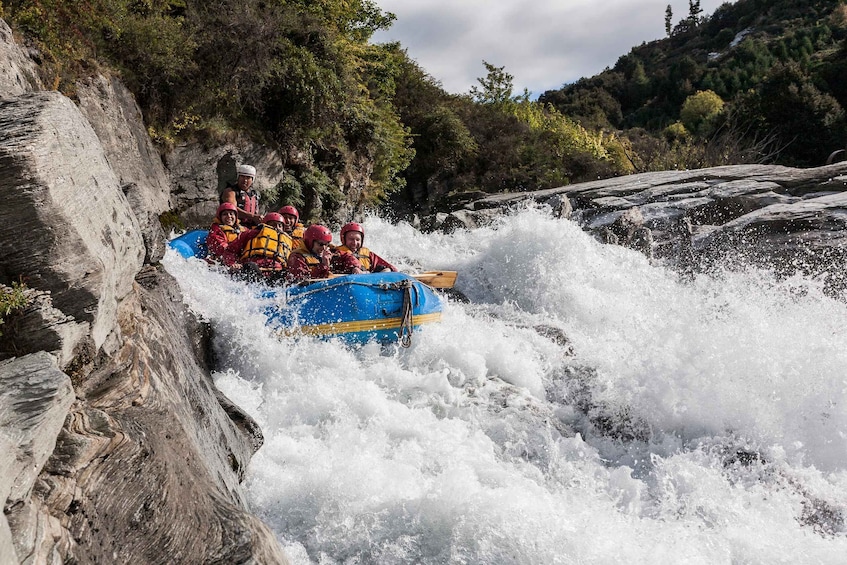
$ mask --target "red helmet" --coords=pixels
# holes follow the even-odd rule
[[[328,243],[332,241],[332,235],[330,230],[325,226],[316,224],[308,227],[304,233],[304,242],[307,249],[311,251],[313,243],[316,241],[322,241]]]
[[[286,205],[279,209],[278,213],[282,215],[286,214],[294,216],[299,221],[299,214],[296,208],[290,205]]]
[[[272,221],[283,222],[283,218],[279,213],[275,212],[268,212],[262,219],[262,223],[266,224]]]
[[[216,216],[219,220],[222,212],[227,210],[235,212],[237,216],[237,207],[230,202],[221,203],[217,209]]]
[[[359,223],[351,222],[342,227],[340,234],[341,242],[342,245],[346,245],[345,240],[345,235],[349,232],[357,232],[361,233],[363,242],[365,234],[363,227]]]

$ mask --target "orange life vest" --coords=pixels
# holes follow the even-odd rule
[[[242,227],[238,224],[231,226],[215,222],[221,230],[225,235],[227,243],[232,243],[238,236],[242,231]]]
[[[290,237],[283,232],[279,232],[273,228],[265,224],[260,224],[256,227],[259,231],[258,234],[247,242],[241,255],[241,260],[260,258],[268,258],[285,264],[291,251],[292,241]]]
[[[363,270],[370,272],[372,267],[371,254],[370,250],[366,248],[360,248],[358,252],[355,253],[345,245],[341,245],[336,248],[337,253],[349,253],[358,259]]]

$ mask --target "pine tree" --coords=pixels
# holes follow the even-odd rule
[[[703,11],[700,6],[700,0],[689,0],[689,18],[692,27],[696,27],[699,22],[699,16]]]
[[[666,8],[665,15],[665,27],[667,35],[670,36],[672,31],[672,19],[673,15],[672,8],[669,3]]]

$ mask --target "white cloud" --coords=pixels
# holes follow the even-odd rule
[[[516,94],[526,88],[537,95],[585,76],[593,76],[614,63],[633,47],[665,36],[665,10],[669,2],[672,7],[674,25],[688,14],[690,4],[685,0],[538,0],[529,3],[523,0],[376,0],[381,9],[397,14],[397,19],[391,29],[374,35],[373,42],[399,41],[408,52],[427,72],[440,81],[448,92],[465,93],[485,73],[482,60],[504,68],[513,75]],[[725,0],[701,0],[704,15],[713,13]]]

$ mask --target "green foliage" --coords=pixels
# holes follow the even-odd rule
[[[691,136],[687,129],[681,122],[677,121],[666,127],[662,132],[664,139],[670,143],[684,143],[690,140]]]
[[[486,77],[476,79],[482,88],[472,86],[470,90],[471,97],[478,103],[483,104],[504,105],[513,101],[512,95],[513,87],[513,76],[505,71],[505,67],[497,67],[483,60],[483,64],[487,71]]]
[[[10,286],[0,285],[0,325],[3,325],[10,314],[27,306],[29,301],[25,293],[26,287],[23,283],[15,282]],[[2,336],[2,331],[0,331],[0,336]]]
[[[270,207],[274,210],[286,205],[290,205],[294,206],[299,210],[303,208],[304,202],[303,188],[301,184],[294,175],[287,173],[276,187],[276,197],[270,201],[275,204]]]
[[[169,210],[159,215],[160,222],[165,233],[176,232],[180,232],[185,231],[186,227],[180,216],[179,212],[176,210]]]
[[[313,214],[322,210],[332,210],[338,208],[344,200],[344,196],[337,183],[332,180],[328,174],[319,169],[310,169],[301,174],[298,179],[305,199],[305,206],[308,217],[301,217],[302,220],[308,223],[314,222],[320,219]],[[320,207],[316,205],[320,202]]]
[[[785,65],[779,64],[766,76],[759,88],[736,100],[733,108],[743,121],[760,130],[771,131],[778,137],[785,148],[783,160],[785,164],[799,166],[813,166],[823,164],[828,153],[821,152],[821,148],[844,146],[845,111],[834,97],[819,90],[809,75],[796,62]]]
[[[843,1],[821,0],[739,0],[723,4],[711,17],[701,18],[698,2],[689,2],[689,16],[675,28],[669,38],[636,47],[611,69],[558,90],[545,93],[538,100],[551,103],[560,111],[588,127],[641,128],[650,135],[665,137],[669,125],[681,120],[689,132],[699,135],[690,144],[708,143],[722,126],[724,118],[720,113],[712,119],[700,120],[702,111],[681,113],[685,102],[699,91],[711,91],[723,100],[741,122],[732,128],[733,135],[742,136],[729,146],[756,146],[762,139],[776,134],[783,144],[783,151],[768,154],[779,163],[808,166],[818,164],[835,148],[844,144],[839,108],[844,108],[847,101],[845,50],[847,46],[847,6]],[[805,78],[797,83],[797,90],[770,87],[774,70],[780,66],[796,65]],[[789,111],[790,104],[799,104],[800,114],[820,131],[817,137],[803,133],[807,130]],[[735,157],[757,155],[756,151],[737,150],[727,152]],[[706,148],[702,153],[706,162],[721,155]],[[772,108],[780,106],[785,124],[781,123]],[[783,99],[766,101],[765,92]],[[732,41],[742,32],[745,36],[736,45]]]
[[[710,133],[714,128],[715,122],[723,110],[724,102],[717,94],[710,90],[698,91],[685,100],[680,111],[680,118],[682,123],[689,132],[695,132],[702,135]]]

